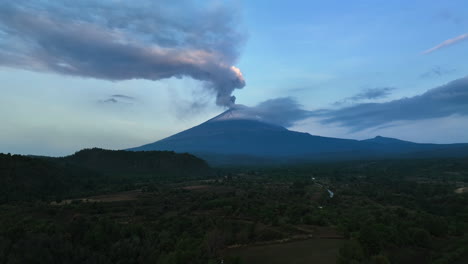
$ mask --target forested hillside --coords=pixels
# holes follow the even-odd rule
[[[87,195],[99,192],[105,192],[128,189],[133,189],[135,184],[165,179],[177,180],[186,179],[193,179],[210,176],[212,173],[210,168],[204,161],[189,154],[177,154],[173,152],[159,152],[155,151],[145,152],[114,151],[99,149],[88,149],[77,152],[73,155],[61,158],[31,157],[18,155],[0,154],[0,203],[15,201],[48,200],[58,200],[83,195]]]

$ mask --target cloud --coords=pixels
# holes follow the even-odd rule
[[[178,120],[186,121],[203,113],[208,109],[209,104],[209,100],[202,94],[200,95],[194,95],[189,99],[185,99],[178,95],[172,97],[171,105]]]
[[[456,72],[456,69],[447,69],[443,68],[440,66],[434,66],[434,67],[420,75],[420,77],[424,79],[436,77],[440,77],[444,75],[452,74],[452,73]]]
[[[114,104],[120,102],[114,98],[110,98],[105,100],[100,101],[100,102],[105,103],[110,103]]]
[[[260,103],[258,105],[250,107],[242,105],[235,105],[232,109],[234,117],[245,119],[252,119],[287,127],[291,126],[296,122],[311,116],[312,112],[303,109],[301,104],[299,104],[293,97],[283,97],[268,100]]]
[[[396,88],[388,87],[384,87],[380,88],[374,88],[366,89],[362,92],[352,97],[349,98],[354,101],[358,101],[368,99],[377,99],[384,98],[391,94],[391,91],[395,89]]]
[[[438,50],[452,45],[462,41],[468,39],[468,33],[466,33],[451,39],[449,39],[434,47],[429,49],[422,52],[423,55],[429,54]]]
[[[412,121],[446,117],[454,115],[464,116],[468,116],[468,76],[451,82],[439,87],[429,90],[423,94],[417,96],[381,103],[364,103],[338,109],[324,109],[313,112],[313,116],[321,118],[321,124],[337,124],[341,126],[350,128],[353,132],[369,128],[387,125],[393,122],[402,121]]]
[[[0,7],[0,66],[12,67],[30,70],[109,80],[114,81],[136,79],[158,80],[174,77],[178,78],[186,76],[204,82],[207,89],[215,93],[217,105],[230,106],[236,98],[231,95],[234,90],[245,86],[245,82],[239,69],[233,66],[238,58],[239,49],[244,40],[244,35],[238,28],[239,22],[237,9],[227,1],[208,1],[184,0],[176,1],[168,0],[152,1],[148,0],[126,1],[104,0],[67,0],[59,1],[37,0],[23,0],[19,1],[4,1]]]
[[[436,15],[437,18],[439,19],[453,23],[457,25],[459,25],[461,24],[463,20],[462,17],[452,11],[448,10],[440,10]]]
[[[115,94],[110,96],[114,98],[119,98],[127,100],[135,100],[135,98],[134,97],[120,94]]]
[[[119,94],[116,94],[109,96],[109,98],[102,100],[97,101],[100,103],[104,103],[115,104],[120,103],[127,104],[131,104],[136,101],[136,99],[135,97]]]
[[[379,88],[374,88],[366,89],[363,91],[351,97],[346,98],[341,101],[336,102],[333,104],[337,105],[340,105],[349,102],[356,102],[366,100],[372,100],[384,98],[388,97],[395,88],[391,87],[381,87]]]
[[[346,138],[361,140],[364,139],[372,138],[378,135],[404,140],[421,143],[433,143],[446,144],[453,143],[468,142],[468,116],[462,116],[454,115],[452,116],[419,120],[403,121],[399,121],[392,123],[387,126],[374,128],[365,129],[357,131],[350,131],[347,127],[343,127],[333,124],[323,124],[313,117],[296,123],[291,129],[295,131],[306,132],[329,137]]]

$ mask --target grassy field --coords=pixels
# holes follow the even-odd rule
[[[311,263],[320,264],[332,264],[336,263],[339,248],[344,241],[340,239],[308,239],[310,240],[295,241],[286,243],[255,246],[245,247],[232,249],[228,249],[225,253],[226,256],[234,257],[239,256],[242,264],[268,263],[271,264],[307,264]]]
[[[132,201],[137,200],[140,195],[142,194],[141,190],[130,190],[132,191],[127,191],[108,194],[88,197],[76,199],[72,199],[64,200],[60,202],[53,202],[50,204],[55,205],[64,205],[72,203],[73,201],[90,202],[111,202],[128,201]]]

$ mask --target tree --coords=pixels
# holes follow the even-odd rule
[[[349,264],[355,262],[361,262],[364,258],[364,252],[361,244],[356,240],[350,240],[345,242],[339,251],[339,256],[337,262],[337,263],[342,264]]]
[[[390,262],[386,256],[382,255],[376,255],[371,258],[371,263],[374,264],[390,264]]]
[[[429,247],[431,242],[431,238],[430,234],[426,230],[419,228],[415,228],[411,230],[412,240],[414,244],[421,247],[427,248]]]

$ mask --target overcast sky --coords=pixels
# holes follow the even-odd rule
[[[119,149],[150,143],[196,125],[222,112],[235,103],[250,106],[250,112],[260,111],[273,122],[315,135],[362,139],[380,135],[418,142],[451,143],[468,141],[468,17],[468,2],[461,0],[444,1],[428,0],[403,1],[398,0],[314,1],[306,0],[206,1],[190,0],[172,1],[66,0],[60,1],[34,0],[0,1],[0,152],[46,155],[66,155],[87,147]]]

